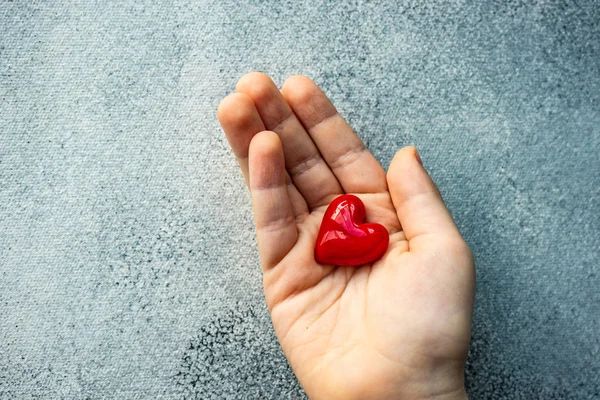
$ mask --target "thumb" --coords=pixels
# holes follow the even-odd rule
[[[387,182],[391,197],[399,219],[407,239],[412,247],[423,239],[424,243],[431,243],[433,238],[460,238],[460,234],[449,211],[446,207],[436,186],[424,168],[415,147],[409,146],[398,151],[392,161],[387,174]]]

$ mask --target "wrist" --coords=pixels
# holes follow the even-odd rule
[[[408,392],[410,393],[405,392],[401,395],[394,395],[389,397],[389,400],[396,400],[400,399],[413,400],[469,400],[464,387],[461,387],[456,390],[442,393],[438,392],[422,390],[423,391]]]
[[[464,368],[458,368],[454,365],[439,366],[433,371],[428,371],[425,376],[416,377],[402,386],[400,391],[389,397],[390,399],[427,400],[468,400],[464,383]]]
[[[399,385],[391,385],[381,382],[370,382],[370,384],[359,387],[345,387],[341,390],[337,388],[331,392],[327,393],[314,393],[307,391],[310,399],[319,400],[327,399],[362,400],[366,399],[373,400],[468,400],[462,375],[460,377],[440,376],[436,376],[436,379],[421,381],[405,381]]]
[[[341,399],[358,399],[362,400],[366,399],[389,400],[469,400],[464,387],[451,392],[440,393],[436,393],[424,391],[413,391],[404,389],[401,393],[395,391],[387,394],[360,393],[344,394],[345,395],[334,397]],[[319,400],[322,397],[314,397],[310,396],[311,399]],[[326,397],[330,399],[332,397]]]
[[[439,365],[432,369],[423,368],[419,372],[415,374],[414,378],[403,386],[401,392],[395,397],[389,398],[402,399],[427,400],[468,400],[464,383],[464,368],[463,364],[448,363]]]
[[[464,387],[463,387],[452,393],[448,393],[434,397],[430,398],[433,400],[468,400],[468,397],[466,391]]]

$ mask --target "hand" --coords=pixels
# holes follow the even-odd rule
[[[421,164],[415,148],[406,147],[398,151],[386,173],[321,90],[308,77],[291,76],[280,91],[267,75],[251,72],[241,78],[234,93],[223,100],[218,111],[218,117],[249,186],[253,202],[257,240],[262,264],[265,295],[277,336],[293,370],[310,399],[388,399],[465,398],[463,371],[469,344],[475,280],[473,259],[469,248],[461,236],[435,185]],[[368,221],[383,224],[390,233],[390,244],[385,256],[376,262],[358,267],[343,267],[319,264],[314,259],[314,247],[323,214],[331,200],[344,193],[354,193],[365,203]]]

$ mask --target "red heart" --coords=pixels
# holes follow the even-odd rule
[[[325,212],[317,238],[315,250],[315,260],[320,263],[344,266],[356,266],[376,261],[386,252],[389,242],[389,234],[385,227],[376,223],[363,223],[366,216],[364,204],[359,198],[353,195],[347,194],[335,198]]]

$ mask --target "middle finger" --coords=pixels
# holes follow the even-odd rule
[[[318,149],[302,125],[293,112],[277,87],[267,75],[255,72],[247,74],[240,79],[236,87],[237,91],[248,95],[253,101],[266,128],[277,133],[282,141],[286,166],[291,178],[311,209],[328,204],[331,199],[337,195],[342,194],[343,190],[332,171],[322,157]]]

